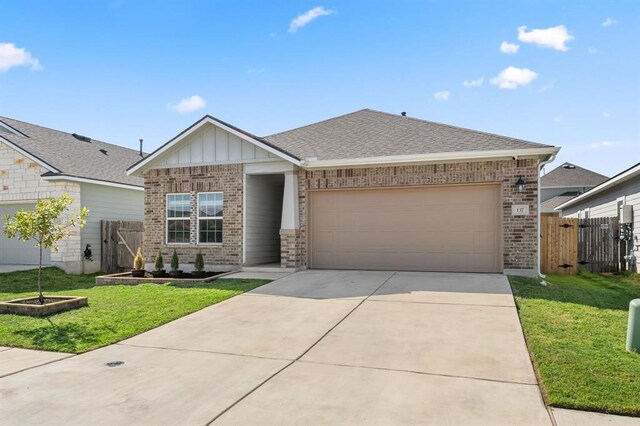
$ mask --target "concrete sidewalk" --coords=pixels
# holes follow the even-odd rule
[[[71,357],[71,354],[33,350],[16,348],[0,347],[0,378],[8,375],[13,374],[32,368]]]
[[[523,338],[507,279],[500,275],[446,274],[342,271],[306,271],[286,276],[256,289],[117,344],[0,379],[0,414],[3,424],[206,424],[212,421],[224,424],[346,424],[460,424],[551,425],[551,420],[541,397]]]

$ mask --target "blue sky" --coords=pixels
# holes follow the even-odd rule
[[[135,148],[142,137],[147,151],[154,149],[207,113],[259,135],[267,135],[367,107],[394,113],[405,111],[411,116],[563,147],[556,164],[567,160],[611,176],[640,160],[640,1],[358,1],[108,1],[0,1],[0,114],[10,117]]]

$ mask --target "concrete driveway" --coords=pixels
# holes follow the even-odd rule
[[[307,271],[293,274],[259,288],[110,347],[24,371],[0,379],[0,416],[3,424],[207,424],[213,421],[217,424],[470,424],[538,425],[551,424],[533,373],[507,279],[499,275],[345,271]],[[106,362],[123,361],[120,366],[108,367]]]

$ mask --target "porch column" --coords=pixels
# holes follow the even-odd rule
[[[288,171],[284,173],[285,177],[280,235],[281,245],[281,267],[286,268],[297,268],[302,266],[301,242],[300,238],[299,221],[298,186],[298,180],[296,171]]]
[[[284,174],[285,178],[284,187],[281,227],[282,230],[299,230],[299,225],[298,193],[298,181],[296,172],[292,171],[289,171]]]

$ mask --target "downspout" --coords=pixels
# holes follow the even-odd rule
[[[543,279],[547,277],[541,272],[541,210],[541,171],[543,166],[554,161],[557,155],[552,153],[548,160],[539,162],[538,167],[538,188],[537,229],[537,259],[536,272],[537,276]]]

